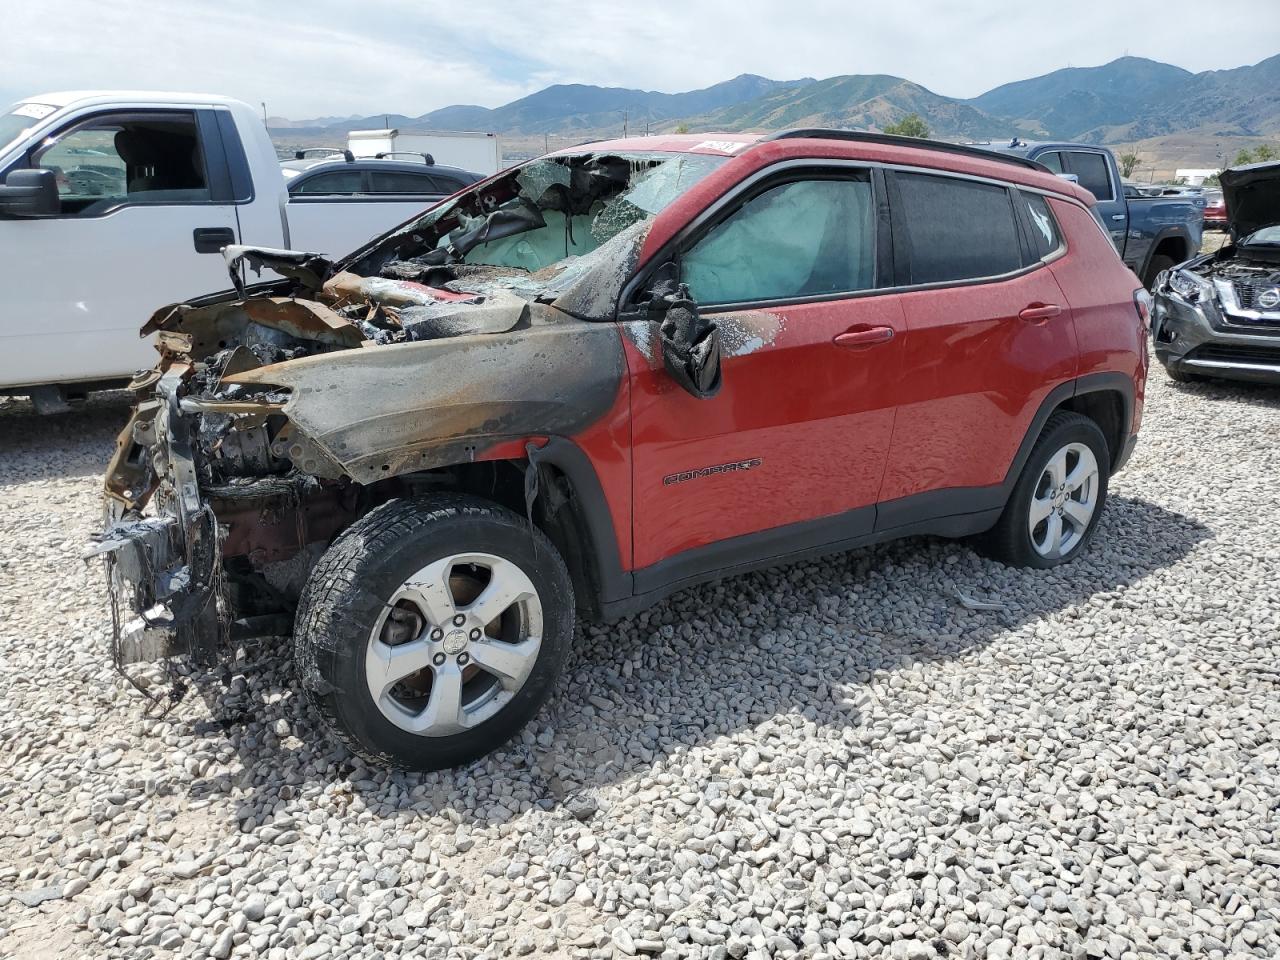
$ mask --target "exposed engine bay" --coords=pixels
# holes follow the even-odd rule
[[[1221,171],[1231,242],[1213,253],[1194,258],[1161,274],[1155,290],[1152,326],[1155,353],[1172,378],[1183,381],[1208,376],[1269,383],[1280,381],[1280,164],[1258,164]]]
[[[481,485],[532,511],[523,489],[529,481],[510,462],[534,458],[523,442],[531,436],[571,436],[601,416],[615,400],[626,368],[620,337],[611,320],[623,283],[631,276],[653,216],[727,158],[694,154],[584,154],[545,157],[483,182],[336,263],[312,253],[231,246],[223,251],[235,290],[161,308],[142,329],[155,336],[160,362],[130,385],[140,398],[107,472],[106,487],[110,525],[90,553],[106,556],[117,608],[117,664],[188,652],[209,661],[235,637],[290,632],[292,607],[315,558],[342,529],[382,501],[419,490]],[[265,267],[285,279],[249,284]]]

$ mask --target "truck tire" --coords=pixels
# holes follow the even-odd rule
[[[1068,562],[1084,550],[1094,533],[1105,506],[1108,485],[1109,447],[1095,421],[1074,412],[1058,411],[1048,419],[1027,460],[996,526],[978,539],[977,544],[984,553],[1010,566],[1046,569]]]
[[[338,739],[367,760],[414,770],[434,770],[459,765],[485,755],[513,736],[532,718],[554,687],[572,636],[575,606],[571,581],[564,563],[551,541],[522,517],[501,506],[467,495],[442,495],[426,500],[390,500],[347,528],[319,560],[304,589],[295,621],[295,666],[308,697]]]
[[[1155,282],[1160,273],[1174,266],[1176,261],[1168,255],[1159,254],[1152,257],[1148,264],[1146,275],[1143,279],[1143,285],[1149,291],[1153,291]]]

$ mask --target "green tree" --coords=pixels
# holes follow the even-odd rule
[[[918,113],[910,113],[896,123],[885,126],[882,131],[886,134],[918,138],[930,138],[930,130],[923,118]]]
[[[1120,154],[1117,159],[1123,179],[1128,179],[1137,167],[1140,161],[1140,157],[1138,153],[1134,151],[1130,151]]]
[[[690,128],[688,124],[682,122],[675,127],[672,132],[676,134],[686,134],[690,132]]]
[[[1233,162],[1233,166],[1273,161],[1280,159],[1280,152],[1270,144],[1261,144],[1251,150],[1243,149],[1238,152]]]

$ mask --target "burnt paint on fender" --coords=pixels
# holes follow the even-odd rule
[[[575,436],[613,408],[622,384],[625,364],[617,326],[576,321],[551,308],[535,305],[532,326],[502,334],[472,335],[338,352],[271,365],[226,380],[230,383],[252,383],[286,387],[293,391],[284,411],[294,425],[333,458],[351,478],[363,483],[482,457],[483,451],[498,443],[532,436]]]

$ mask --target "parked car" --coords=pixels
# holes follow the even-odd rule
[[[478,174],[457,168],[435,164],[430,155],[421,155],[415,160],[382,157],[357,158],[346,150],[327,150],[317,157],[314,150],[304,150],[292,159],[280,163],[288,191],[288,212],[291,228],[303,237],[325,237],[327,252],[349,252],[402,221],[482,178]],[[303,244],[298,247],[316,251],[316,244]]]
[[[1228,219],[1224,197],[1222,190],[1206,190],[1205,195],[1206,205],[1204,211],[1204,220],[1206,228],[1219,229],[1226,229]]]
[[[305,253],[229,249],[230,264],[272,268],[287,278],[159,309],[145,326],[165,347],[105,477],[111,523],[95,550],[108,557],[121,601],[118,663],[184,651],[209,660],[225,653],[225,638],[292,633],[300,682],[336,735],[364,756],[417,769],[449,766],[481,755],[514,734],[549,696],[579,614],[593,618],[627,616],[684,587],[758,567],[909,535],[978,536],[981,547],[1008,564],[1050,569],[1080,556],[1098,527],[1110,476],[1125,463],[1138,437],[1146,372],[1147,296],[1096,224],[1091,194],[1025,160],[926,140],[799,129],[771,135],[657,136],[582,145],[506,170],[333,264]]]
[[[1208,377],[1280,384],[1280,163],[1273,162],[1236,167],[1221,172],[1220,181],[1228,214],[1229,243],[1215,252],[1191,260],[1163,273],[1156,284],[1153,313],[1153,338],[1155,354],[1173,380],[1185,381]]]
[[[1083,144],[1015,140],[1003,145],[989,145],[989,149],[1034,160],[1043,164],[1054,173],[1073,177],[1097,199],[1096,210],[1124,261],[1150,290],[1159,272],[1194,255],[1199,251],[1203,232],[1204,197],[1181,192],[1173,196],[1134,196],[1120,186],[1122,182],[1114,155],[1105,147]]]
[[[36,96],[0,114],[0,238],[8,277],[0,325],[7,349],[0,358],[0,393],[30,395],[42,411],[54,410],[91,389],[124,385],[137,370],[154,364],[154,347],[137,336],[136,318],[157,302],[184,298],[225,283],[226,268],[218,252],[227,245],[246,243],[341,255],[420,212],[430,201],[417,195],[289,196],[273,146],[259,117],[248,105],[222,97],[191,94],[68,92]]]

